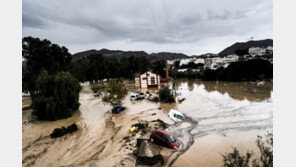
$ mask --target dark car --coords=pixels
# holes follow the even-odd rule
[[[150,141],[156,143],[163,145],[167,147],[176,149],[177,148],[180,146],[180,143],[176,141],[172,135],[167,131],[161,129],[157,129],[153,131],[150,136]]]
[[[145,98],[144,95],[139,95],[141,94],[137,95],[136,96],[136,100],[141,100]]]
[[[121,106],[117,106],[112,109],[112,113],[115,114],[119,113],[127,108]]]

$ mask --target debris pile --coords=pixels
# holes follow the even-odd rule
[[[138,165],[147,165],[151,166],[154,165],[158,165],[160,166],[164,164],[164,160],[162,154],[161,156],[160,152],[162,149],[162,147],[154,144],[149,141],[149,136],[152,131],[159,128],[165,129],[167,128],[167,124],[163,121],[159,119],[155,120],[149,121],[146,121],[140,120],[136,123],[131,126],[130,132],[128,136],[124,137],[122,141],[120,141],[124,143],[119,151],[123,148],[129,149],[128,148],[129,146],[133,146],[135,148],[130,148],[130,150],[134,150],[133,151],[132,155],[134,155],[135,160]]]
[[[139,165],[151,165],[149,166],[155,165],[159,163],[162,165],[164,164],[164,160],[162,155],[160,153],[161,149],[162,148],[152,143],[147,141],[148,140],[143,140],[140,144],[140,145],[135,154],[137,158],[137,159],[136,163]]]

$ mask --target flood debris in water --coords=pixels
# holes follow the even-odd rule
[[[154,130],[159,128],[166,129],[168,126],[163,120],[159,119],[155,120],[153,120],[149,122],[147,121],[142,121],[142,120],[137,123],[133,124],[131,128],[136,127],[136,128],[137,129],[132,132],[136,133],[140,131],[142,132],[141,135],[146,135],[148,133],[152,132]]]
[[[136,162],[137,165],[150,165],[150,166],[158,164],[164,165],[164,161],[163,157],[160,153],[160,152],[162,149],[162,148],[146,140],[145,140],[141,142],[139,147],[135,153],[137,161]]]
[[[66,128],[64,127],[54,129],[54,130],[50,135],[51,138],[56,138],[66,135],[67,133],[71,133],[78,130],[78,128],[76,124],[77,123],[74,123],[72,124]]]

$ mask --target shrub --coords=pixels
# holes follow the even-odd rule
[[[81,87],[77,79],[72,76],[69,72],[59,72],[55,75],[48,75],[46,70],[41,72],[36,81],[36,97],[32,101],[33,114],[37,116],[38,119],[43,120],[55,120],[70,117],[79,107],[79,94]]]
[[[97,85],[93,85],[92,84],[91,89],[94,93],[97,93],[99,90],[99,86]]]
[[[239,151],[235,148],[234,148],[232,153],[230,153],[226,155],[222,155],[224,163],[223,167],[249,167],[249,165],[250,159],[253,154],[254,153],[248,152],[247,152],[245,156],[241,155],[240,155]]]
[[[152,101],[157,102],[159,101],[159,98],[158,97],[154,97]]]
[[[258,136],[256,142],[258,149],[259,147],[260,153],[260,158],[257,158],[252,161],[252,167],[273,167],[273,134],[269,132],[265,135],[265,142],[262,137],[263,136]],[[251,158],[254,154],[251,152],[247,151],[247,152],[245,156],[241,155],[238,150],[235,147],[232,153],[230,153],[222,155],[224,163],[223,162],[223,167],[250,167],[250,160]]]
[[[171,91],[171,89],[170,89],[166,86],[165,86],[159,90],[158,95],[159,93],[159,98],[161,102],[169,103],[170,102],[175,102],[174,96],[173,95]]]

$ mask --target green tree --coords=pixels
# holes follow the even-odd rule
[[[122,101],[127,94],[128,93],[126,88],[123,82],[123,79],[119,79],[117,78],[115,79],[109,79],[107,84],[102,91],[103,97],[103,102],[107,103],[113,106],[113,107],[117,106],[121,106],[122,105]]]
[[[70,71],[70,62],[72,58],[70,53],[69,53],[67,48],[63,46],[61,48],[58,44],[53,44],[48,40],[44,39],[43,41],[38,38],[28,37],[24,37],[22,40],[22,56],[26,61],[26,67],[23,71],[23,83],[31,94],[31,98],[35,98],[36,88],[35,82],[39,74],[42,70],[46,70],[49,75],[54,74],[60,71]]]
[[[72,61],[71,64],[71,71],[70,69],[71,74],[75,77],[81,82],[89,81],[91,80],[89,76],[86,75],[86,73],[88,69],[89,65],[87,60],[88,59],[84,57],[79,59],[75,61]]]
[[[241,155],[240,155],[239,151],[235,148],[234,148],[232,153],[226,154],[227,155],[222,155],[223,159],[224,162],[223,167],[249,167],[250,158],[252,157],[253,153],[249,152],[247,152],[245,156]]]
[[[253,161],[253,167],[272,167],[273,165],[273,134],[271,133],[267,133],[265,136],[265,142],[262,136],[258,136],[256,143],[258,148],[259,148],[260,152],[260,158]]]
[[[172,93],[171,89],[170,89],[166,86],[162,87],[158,92],[160,101],[163,102],[167,103],[171,102],[175,102],[175,99]]]
[[[160,60],[152,62],[151,67],[151,69],[153,73],[157,73],[158,74],[162,76],[160,77],[165,77],[165,72],[166,64],[164,60]]]
[[[178,60],[176,61],[175,61],[173,65],[175,67],[173,68],[179,69],[180,67],[180,61]]]
[[[93,79],[96,83],[99,80],[104,79],[108,77],[108,74],[106,60],[102,55],[98,54],[94,54],[87,57],[88,61],[87,75],[90,80],[88,80],[92,83]]]
[[[265,136],[265,141],[262,136],[257,136],[256,144],[259,149],[260,153],[260,158],[257,158],[252,161],[252,167],[273,167],[273,133],[268,132]],[[240,154],[238,150],[235,147],[232,153],[225,154],[221,154],[223,158],[223,167],[250,167],[250,159],[254,154],[251,152],[247,151],[246,155],[244,156]]]
[[[36,115],[38,119],[43,120],[55,120],[70,117],[79,107],[79,94],[81,87],[77,79],[68,72],[59,72],[55,75],[49,75],[47,71],[43,70],[38,76],[36,80],[36,97],[32,101],[33,115]]]

